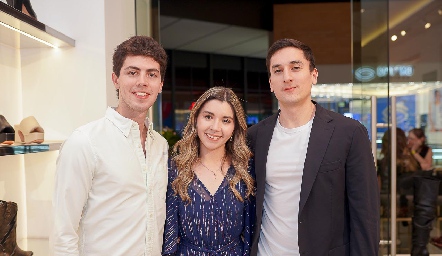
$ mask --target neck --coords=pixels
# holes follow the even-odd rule
[[[204,152],[204,150],[201,150],[200,153],[199,157],[201,161],[202,161],[205,163],[219,163],[226,155],[225,148],[221,148],[217,150],[207,151],[209,152]]]
[[[145,129],[144,127],[144,123],[147,115],[147,111],[141,112],[132,111],[128,112],[129,111],[124,111],[123,108],[120,108],[120,104],[115,110],[122,116],[132,120],[133,121],[139,124],[140,131]]]
[[[314,104],[310,101],[307,103],[299,106],[295,106],[285,107],[281,105],[280,110],[279,121],[282,126],[286,128],[294,128],[299,127],[305,124],[310,121],[313,117],[316,109]]]

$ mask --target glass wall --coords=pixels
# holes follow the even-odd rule
[[[430,187],[425,176],[439,180],[441,167],[442,135],[439,129],[442,117],[439,113],[439,108],[442,68],[442,1],[386,0],[378,1],[362,0],[352,1],[353,11],[353,58],[354,82],[352,87],[353,97],[366,98],[365,110],[359,103],[356,112],[366,113],[367,128],[376,127],[373,133],[377,142],[376,152],[381,196],[381,240],[380,249],[381,255],[410,254],[412,246],[412,234],[414,228],[414,237],[428,242],[429,237],[438,238],[441,233],[441,215],[442,197],[439,187]],[[408,132],[414,128],[418,128],[426,134],[425,143],[431,148],[425,154],[425,147],[412,145],[425,140],[416,140],[416,132]],[[442,253],[440,249],[430,243],[427,247],[431,254]],[[386,131],[394,126],[399,128],[393,139]],[[395,142],[396,153],[392,152],[390,140]],[[428,156],[432,166],[425,166],[424,160]],[[421,221],[413,223],[413,216]],[[418,186],[413,185],[416,179],[420,182]],[[426,200],[426,206],[422,207],[423,203],[422,198]],[[418,180],[412,176],[419,176]]]
[[[247,114],[247,123],[251,125],[272,114],[274,106],[273,96],[269,92],[269,87],[267,74],[264,59],[242,57],[193,52],[174,50],[168,50],[169,61],[169,65],[164,84],[162,96],[162,105],[163,127],[167,127],[172,129],[179,133],[184,127],[187,122],[190,111],[192,105],[204,91],[213,86],[225,86],[233,89],[239,98],[243,100],[243,105]]]

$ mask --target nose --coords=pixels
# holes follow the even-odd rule
[[[141,86],[147,86],[148,84],[148,78],[146,76],[142,75],[140,75],[138,81],[138,85]]]
[[[216,117],[213,121],[212,126],[211,124],[211,129],[217,131],[219,130],[220,126],[220,122]]]
[[[289,69],[285,68],[283,71],[283,76],[284,82],[291,82],[293,78],[292,75],[292,74]]]

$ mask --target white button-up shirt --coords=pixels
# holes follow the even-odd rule
[[[145,144],[146,158],[141,145],[140,131],[137,123],[122,116],[113,109],[108,107],[105,117],[76,129],[70,137],[63,143],[57,162],[54,196],[53,200],[54,214],[54,225],[51,237],[51,251],[56,255],[128,255],[132,256],[145,255],[161,255],[162,242],[166,211],[165,202],[167,183],[167,169],[168,147],[166,140],[159,134],[153,130],[153,125],[146,118],[145,125],[149,128]]]

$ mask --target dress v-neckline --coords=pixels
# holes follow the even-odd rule
[[[213,195],[211,192],[206,186],[203,181],[199,178],[197,174],[195,174],[196,178],[200,183],[204,189],[209,195],[212,198],[216,195],[222,186],[225,181],[227,174],[226,172],[226,175],[224,175],[222,180],[220,184],[218,186]]]

